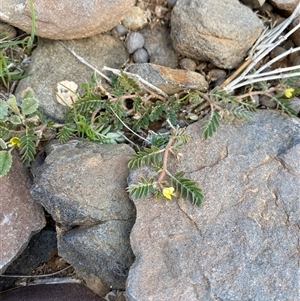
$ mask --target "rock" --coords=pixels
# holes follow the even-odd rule
[[[295,56],[297,55],[295,55],[292,59],[292,66],[295,66],[300,65],[300,55]]]
[[[276,101],[272,98],[269,98],[271,97],[265,95],[261,95],[259,99],[260,105],[267,107],[265,108],[275,109],[277,105]],[[271,95],[273,95],[272,93]]]
[[[134,151],[127,145],[123,144],[119,145],[103,144],[82,140],[72,140],[62,145],[55,141],[47,146],[47,156],[43,165],[39,170],[37,175],[31,188],[31,194],[36,201],[40,203],[53,218],[58,223],[68,228],[82,226],[92,226],[98,223],[110,220],[118,219],[127,220],[134,217],[134,208],[125,190],[127,173],[128,173],[127,162]]]
[[[44,301],[60,301],[64,300],[81,301],[106,301],[105,299],[100,297],[95,294],[90,290],[81,284],[75,283],[62,283],[58,284],[49,284],[31,285],[24,287],[20,287],[16,289],[5,292],[1,295],[1,301],[31,301],[35,300]]]
[[[129,67],[127,71],[137,74],[150,83],[154,85],[166,93],[171,95],[177,93],[186,89],[192,89],[204,91],[208,88],[208,84],[205,79],[201,74],[195,72],[177,69],[173,69],[153,64],[134,64]]]
[[[103,0],[92,2],[87,2],[79,0],[71,1],[63,1],[55,0],[51,1],[43,0],[34,3],[34,7],[36,22],[36,30],[35,34],[40,37],[56,40],[60,40],[79,39],[92,36],[104,32],[113,28],[131,8],[134,1],[130,0],[125,0],[107,1]],[[30,33],[32,21],[29,1],[17,0],[0,0],[1,13],[0,18],[1,20],[21,29],[26,32]]]
[[[19,157],[16,153],[13,153],[13,164],[9,173],[5,176],[0,178],[1,195],[0,204],[0,229],[1,237],[0,260],[0,274],[3,274],[6,269],[24,250],[27,246],[32,236],[41,230],[45,225],[45,219],[42,207],[36,203],[34,201],[30,195],[29,190],[31,182],[26,168],[21,163]]]
[[[25,250],[12,262],[5,272],[6,275],[30,275],[35,268],[42,263],[47,261],[50,257],[52,252],[57,246],[56,234],[55,229],[47,226],[31,238],[29,243]],[[3,277],[4,275],[0,278],[0,292],[11,288],[16,280],[23,277],[17,278]]]
[[[114,289],[125,289],[125,282],[127,278],[129,269],[134,260],[134,256],[130,247],[129,240],[130,233],[134,220],[129,221],[116,220],[107,221],[89,228],[80,228],[72,230],[58,236],[58,247],[59,255],[79,270],[86,271],[90,274],[95,275],[93,278],[100,278],[110,287]]]
[[[137,32],[131,32],[128,36],[125,42],[125,46],[127,50],[129,53],[130,54],[134,53],[137,49],[142,48],[144,45],[144,39],[143,35]]]
[[[283,300],[297,300],[298,294],[297,274],[299,270],[298,263],[297,241],[299,228],[300,146],[300,119],[286,117],[272,111],[263,110],[255,113],[253,120],[233,123],[222,123],[214,137],[207,140],[203,140],[202,131],[205,119],[188,126],[187,131],[191,136],[191,141],[180,150],[183,155],[182,162],[171,164],[172,171],[184,170],[187,177],[196,181],[203,191],[205,198],[201,207],[195,207],[185,200],[157,201],[151,197],[135,200],[137,218],[131,234],[131,243],[136,259],[130,270],[127,282],[127,301],[166,300],[212,301],[217,300],[239,301],[244,300],[260,301]],[[139,170],[131,173],[132,182],[138,181],[143,171]]]
[[[278,46],[276,47],[271,51],[270,56],[272,59],[278,56],[279,56],[285,52],[286,52],[286,49],[284,47]],[[282,58],[276,62],[281,62],[287,58],[285,57]]]
[[[136,50],[133,55],[133,61],[136,63],[147,63],[149,59],[149,57],[147,51],[143,48],[139,48],[141,49]]]
[[[286,11],[289,15],[292,14],[295,9],[299,3],[299,0],[270,0],[269,2],[277,8],[281,10]]]
[[[124,36],[128,33],[128,31],[122,24],[118,24],[115,28],[117,32],[117,34],[119,37]]]
[[[177,1],[178,0],[167,0],[168,7],[173,8],[175,5]]]
[[[208,73],[208,78],[213,82],[220,80],[224,80],[226,78],[227,74],[225,70],[219,69],[211,69]]]
[[[291,107],[295,112],[297,116],[300,112],[300,98],[298,97],[292,97],[290,100],[290,105]]]
[[[140,32],[143,34],[145,41],[144,47],[147,51],[150,57],[150,63],[151,63],[171,68],[177,68],[178,64],[178,59],[177,54],[173,48],[172,41],[170,35],[170,30],[166,27],[155,25],[152,29],[148,26],[144,27]]]
[[[298,28],[291,36],[292,40],[296,46],[300,47],[300,28]],[[293,28],[297,26],[300,22],[300,16],[299,16],[292,22],[292,26]]]
[[[81,270],[76,270],[76,275],[83,279],[86,286],[90,289],[96,294],[100,296],[105,296],[109,293],[110,289],[106,283],[99,278],[92,274],[88,274]]]
[[[122,20],[123,25],[129,29],[133,31],[135,31],[141,28],[147,24],[147,21],[146,12],[139,7],[136,6],[132,6],[130,10],[124,17]]]
[[[33,89],[39,101],[40,107],[43,113],[52,119],[59,122],[63,122],[66,109],[64,106],[57,103],[55,92],[58,83],[65,80],[74,81],[79,86],[83,83],[89,81],[94,71],[84,65],[57,42],[43,39],[39,39],[38,45],[32,54],[31,63],[28,72],[29,76],[21,80],[18,85],[16,92],[18,97],[20,97],[21,92],[29,86]],[[79,40],[65,41],[64,43],[100,71],[105,65],[113,68],[120,68],[129,57],[121,41],[108,35],[97,35],[90,38]]]
[[[59,255],[72,264],[77,269],[101,279],[109,286],[119,289],[124,289],[128,270],[133,260],[133,256],[129,242],[129,234],[135,218],[135,209],[125,189],[127,185],[126,180],[128,173],[127,163],[134,151],[127,145],[110,145],[90,142],[83,140],[71,140],[62,145],[54,141],[47,146],[46,150],[47,156],[43,165],[39,168],[31,190],[32,195],[35,200],[43,205],[57,223]]]
[[[197,66],[195,62],[191,59],[187,58],[185,58],[180,61],[180,66],[181,68],[186,70],[195,71]]]
[[[230,0],[220,1],[214,0],[210,1],[198,0],[178,0],[172,11],[171,22],[171,36],[174,48],[182,55],[191,58],[202,61],[209,61],[219,68],[230,69],[237,67],[244,59],[248,51],[259,36],[263,28],[263,25],[259,18],[247,7],[241,4],[236,0]]]
[[[243,0],[241,1],[247,5],[252,8],[256,8],[256,9],[261,7],[265,2],[265,0]]]
[[[10,40],[14,39],[17,35],[17,32],[15,28],[8,24],[1,22],[0,23],[0,34],[5,36],[1,36],[1,41],[6,40]]]

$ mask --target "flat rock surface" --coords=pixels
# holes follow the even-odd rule
[[[203,120],[188,127],[187,131],[191,136],[191,141],[180,150],[183,155],[182,162],[170,168],[186,171],[186,176],[196,181],[203,191],[205,198],[202,207],[194,207],[186,200],[158,201],[150,197],[136,200],[137,218],[131,234],[131,244],[136,260],[130,270],[127,285],[127,301],[174,300],[208,301],[221,300],[239,301],[244,300],[260,301],[283,300],[297,300],[299,284],[297,277],[299,271],[297,245],[299,227],[300,163],[300,121],[296,118],[290,118],[271,111],[259,111],[250,122],[222,123],[215,136],[205,141],[202,137]],[[131,174],[132,181],[136,183],[146,171],[139,170]]]
[[[187,57],[203,61],[209,61],[219,68],[231,69],[238,66],[245,57],[248,51],[259,36],[263,28],[263,24],[259,19],[249,8],[235,0],[226,0],[222,1],[214,0],[210,1],[200,0],[178,0],[172,11],[171,24],[171,34],[174,48],[181,54]]]
[[[16,93],[19,96],[27,87],[31,87],[34,91],[38,99],[41,110],[49,117],[57,121],[63,122],[64,118],[65,107],[57,103],[56,97],[57,87],[58,83],[66,80],[75,82],[80,88],[80,84],[89,82],[92,74],[93,70],[84,65],[56,41],[40,39],[38,45],[32,54],[31,63],[28,72],[29,76],[21,80],[18,85]],[[68,41],[63,41],[66,45],[89,63],[99,70],[106,66],[113,68],[119,68],[124,64],[128,57],[127,53],[124,46],[121,41],[108,35],[96,35],[90,38]]]
[[[92,36],[104,32],[113,28],[131,8],[133,4],[133,0],[118,0],[110,1],[100,0],[96,1],[68,0],[64,1],[54,0],[50,1],[46,0],[40,0],[37,2],[33,2],[34,6],[36,28],[35,32],[37,36],[56,40],[65,39],[77,39]],[[32,21],[29,1],[15,0],[5,1],[7,0],[0,0],[1,11],[0,16],[1,20],[21,29],[26,32],[30,32]]]
[[[33,200],[29,191],[31,183],[27,170],[21,163],[18,155],[13,154],[13,164],[9,173],[5,176],[0,178],[1,195],[0,202],[0,231],[1,235],[0,242],[0,274],[2,274],[14,259],[18,257],[26,247],[31,237],[42,229],[46,223],[42,207]]]
[[[103,144],[81,140],[70,140],[63,145],[54,141],[48,146],[49,152],[31,188],[31,194],[36,201],[41,204],[57,223],[67,228],[82,226],[92,226],[99,223],[111,220],[125,220],[133,218],[135,213],[134,206],[128,198],[126,190],[126,180],[128,173],[127,163],[130,157],[135,152],[127,145],[123,144],[119,145]]]

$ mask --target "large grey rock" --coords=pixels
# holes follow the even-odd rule
[[[65,39],[75,39],[87,37],[107,31],[115,26],[131,8],[134,1],[130,0],[119,0],[109,1],[101,0],[88,2],[79,0],[66,1],[52,0],[41,0],[37,1],[33,1],[34,7],[36,28],[35,32],[37,36],[56,40]],[[1,9],[0,16],[1,20],[21,29],[26,32],[30,32],[32,21],[30,9],[30,1],[16,0],[0,0],[0,5]]]
[[[57,223],[59,255],[69,262],[77,269],[87,274],[93,275],[101,279],[109,286],[119,289],[124,289],[128,271],[133,259],[129,241],[129,234],[135,218],[135,209],[133,204],[129,199],[125,189],[127,185],[126,180],[128,173],[127,163],[134,151],[127,145],[108,145],[81,140],[71,140],[62,145],[54,141],[46,148],[47,156],[43,165],[36,170],[36,176],[31,189],[31,194],[35,200],[43,205]]]
[[[90,226],[110,220],[127,220],[134,217],[134,207],[125,190],[126,186],[126,180],[128,173],[127,163],[130,157],[135,152],[127,145],[113,145],[96,143],[83,140],[71,140],[63,145],[57,142],[51,143],[48,147],[48,154],[44,163],[37,174],[31,189],[31,194],[36,201],[43,205],[47,212],[50,213],[56,222],[68,228],[82,226]]]
[[[131,234],[131,243],[136,259],[130,270],[127,285],[127,301],[171,300],[208,301],[223,300],[238,301],[242,300],[261,301],[279,300],[284,301],[297,300],[299,285],[299,255],[297,249],[299,233],[300,195],[300,122],[298,118],[290,118],[271,111],[259,111],[252,121],[247,121],[222,124],[214,137],[206,140],[202,138],[203,120],[189,126],[187,130],[192,140],[179,151],[183,154],[182,162],[170,166],[174,170],[185,170],[186,176],[195,180],[204,192],[205,198],[202,207],[194,207],[186,200],[158,201],[150,197],[136,200],[137,218]],[[131,177],[134,182],[146,171],[134,171]]]
[[[263,28],[263,24],[259,19],[249,8],[235,0],[226,0],[222,1],[214,0],[209,1],[201,0],[178,0],[172,11],[171,22],[171,35],[174,47],[180,54],[197,60],[210,61],[216,66],[221,68],[230,69],[237,67],[244,59],[248,51],[259,36]]]
[[[0,231],[1,235],[0,254],[0,274],[3,274],[6,269],[24,250],[27,246],[32,236],[38,232],[44,227],[46,223],[42,207],[35,202],[30,195],[29,191],[31,183],[30,177],[27,170],[20,161],[19,155],[13,152],[13,164],[9,173],[5,176],[0,178],[0,186],[1,190],[0,203]]]
[[[19,82],[16,93],[20,97],[20,92],[29,87],[33,89],[40,103],[40,107],[45,114],[54,120],[62,122],[64,118],[65,107],[57,103],[56,97],[55,93],[59,82],[67,80],[73,81],[79,86],[83,83],[88,82],[93,74],[93,70],[84,65],[57,42],[40,38],[38,45],[33,53],[28,71],[29,76]],[[68,41],[63,42],[79,55],[100,71],[105,65],[113,68],[120,68],[129,57],[121,41],[108,35],[97,35],[90,38]]]
[[[128,275],[128,271],[134,260],[134,256],[130,247],[129,240],[130,232],[134,221],[133,219],[128,221],[118,220],[107,221],[89,228],[81,228],[68,231],[68,232],[58,236],[58,248],[59,254],[73,266],[82,271],[89,271],[90,274],[95,275],[104,281],[110,288],[117,289],[125,289],[125,281]]]

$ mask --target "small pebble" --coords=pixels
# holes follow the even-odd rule
[[[291,42],[293,41],[289,39],[285,41],[284,42],[282,45],[286,50],[290,50],[289,49],[294,47],[295,46],[293,42]]]
[[[143,47],[145,42],[143,35],[137,32],[131,32],[128,36],[125,42],[125,46],[127,50],[129,53],[130,54],[134,53],[136,50]]]
[[[183,69],[191,71],[195,71],[197,66],[195,62],[191,59],[187,58],[185,58],[180,61],[180,67]]]
[[[293,66],[297,66],[300,65],[300,55],[296,56],[294,56],[291,62]]]
[[[292,97],[290,100],[290,105],[293,110],[294,110],[297,115],[300,113],[300,98],[296,97]]]
[[[278,46],[275,48],[274,48],[270,55],[272,59],[280,55],[286,51],[286,49],[284,47]],[[276,62],[281,62],[281,61],[285,60],[286,57],[282,57],[281,59]]]
[[[149,61],[149,57],[148,52],[143,48],[141,48],[137,50],[133,53],[133,61],[136,63],[147,63]]]
[[[121,24],[119,24],[115,26],[115,30],[117,31],[117,34],[119,37],[124,36],[128,33],[128,31],[126,27]]]
[[[227,74],[225,70],[221,69],[220,69],[214,68],[216,69],[212,69],[208,72],[208,76],[211,81],[214,82],[219,80],[222,79],[224,80],[225,79]]]
[[[276,103],[276,102],[269,97],[265,95],[262,95],[260,98],[260,104],[266,107],[271,109],[275,109],[277,104]]]
[[[125,15],[122,21],[123,24],[129,29],[133,31],[137,30],[140,28],[144,27],[147,23],[147,21],[146,12],[139,7],[133,6],[131,9],[131,11]]]

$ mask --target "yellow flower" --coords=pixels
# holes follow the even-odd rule
[[[292,88],[288,88],[290,89],[285,89],[284,92],[285,97],[287,98],[291,98],[293,96],[293,92],[296,91]]]
[[[172,199],[172,195],[174,195],[174,188],[172,187],[165,187],[162,192],[165,198],[169,199],[170,200]]]
[[[19,147],[21,142],[20,143],[20,139],[17,137],[12,137],[9,141],[8,147],[9,145],[9,147],[13,147],[15,146]]]

